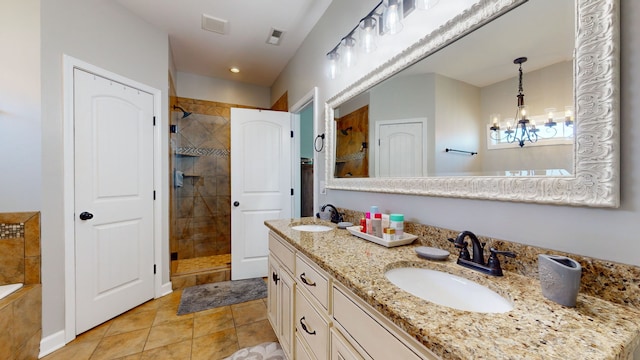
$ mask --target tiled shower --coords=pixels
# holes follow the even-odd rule
[[[230,165],[231,147],[230,133],[231,107],[257,109],[247,106],[171,96],[170,107],[171,111],[170,152],[171,185],[170,200],[170,230],[171,278],[173,289],[179,289],[200,284],[230,280],[231,274],[231,173]],[[286,92],[272,105],[270,110],[279,111],[288,111],[288,96]]]
[[[172,280],[174,288],[181,288],[198,284],[219,281],[229,280],[230,276],[231,228],[230,187],[230,109],[232,105],[184,98],[176,98],[174,109],[172,106],[170,140],[172,181],[171,212],[171,238],[170,245],[172,261]]]

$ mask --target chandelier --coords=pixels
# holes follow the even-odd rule
[[[515,113],[514,123],[508,122],[502,136],[500,132],[499,115],[491,114],[491,139],[496,140],[505,141],[509,143],[517,143],[521,147],[525,146],[525,142],[536,143],[541,136],[539,134],[540,129],[537,128],[536,123],[529,118],[529,110],[524,101],[522,64],[527,61],[527,57],[518,57],[513,62],[519,66],[519,77],[516,114]],[[551,138],[557,134],[556,123],[554,119],[554,115],[555,109],[547,109],[548,119],[544,124]],[[566,114],[571,110],[566,110],[565,117],[572,120],[572,114]],[[564,121],[569,126],[569,120]]]

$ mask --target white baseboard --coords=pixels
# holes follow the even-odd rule
[[[53,352],[65,346],[66,345],[65,340],[65,330],[60,330],[60,331],[50,335],[41,339],[40,345],[40,349],[39,358],[41,358],[52,353]]]
[[[169,294],[172,293],[172,282],[170,281],[161,286],[160,292],[160,296],[158,297],[161,297]]]

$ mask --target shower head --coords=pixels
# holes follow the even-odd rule
[[[353,130],[353,129],[351,126],[345,129],[340,130],[342,134],[346,136],[347,134],[348,136],[348,131]]]
[[[178,106],[174,105],[173,108],[175,111],[176,109],[182,111],[183,113],[182,119],[183,119],[191,115],[193,113],[185,111],[184,109]]]

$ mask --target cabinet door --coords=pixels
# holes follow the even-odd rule
[[[278,317],[278,293],[279,273],[279,264],[271,254],[268,259],[268,270],[269,268],[267,287],[268,287],[267,308],[267,315],[270,322],[273,328],[275,333],[278,334],[280,325]]]
[[[281,346],[288,357],[291,358],[293,348],[294,326],[294,299],[295,283],[291,276],[286,271],[280,271],[279,275],[280,279],[278,283],[279,304],[278,305],[280,326],[277,334]]]
[[[331,352],[330,359],[333,360],[364,360],[364,359],[334,328],[330,329],[331,335]]]

